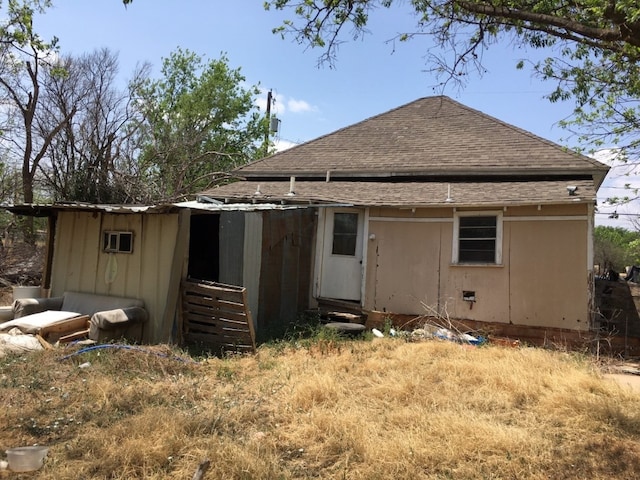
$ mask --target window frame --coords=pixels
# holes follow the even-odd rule
[[[360,230],[359,220],[360,218],[358,212],[344,211],[337,211],[333,213],[333,223],[332,242],[331,255],[339,256],[354,257],[356,256],[358,249],[358,234]],[[344,232],[336,233],[336,217],[339,215],[350,215],[355,216],[355,232]],[[336,243],[337,239],[345,240],[345,239],[349,240],[348,245],[352,247],[353,253],[336,252],[336,246],[344,246],[348,244],[341,242]]]
[[[102,237],[102,251],[105,253],[124,253],[129,254],[133,253],[134,231],[126,231],[104,230]],[[125,236],[130,236],[128,241],[129,249],[123,248],[123,244],[122,239]],[[115,239],[115,245],[112,245],[112,239]]]
[[[452,265],[478,266],[502,266],[502,260],[503,226],[503,211],[492,210],[488,211],[480,211],[454,212],[453,233],[452,258]],[[496,230],[494,258],[494,262],[482,262],[460,261],[459,257],[460,253],[460,217],[496,217]]]

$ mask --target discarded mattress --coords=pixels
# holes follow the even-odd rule
[[[19,329],[24,333],[33,334],[37,333],[40,329],[68,319],[82,315],[76,312],[52,310],[48,310],[43,312],[31,314],[24,317],[17,318],[0,324],[0,331],[5,331],[15,327]]]

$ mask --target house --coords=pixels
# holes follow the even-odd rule
[[[316,212],[311,304],[328,300],[347,302],[369,313],[402,314],[407,317],[428,314],[494,325],[503,333],[532,335],[528,328],[555,329],[586,332],[593,328],[593,256],[592,235],[596,193],[609,167],[442,96],[421,99],[237,169],[245,180],[203,192],[206,196],[225,202],[265,202],[314,205]]]
[[[280,334],[306,310],[320,306],[367,313],[371,318],[389,315],[404,319],[426,314],[488,325],[505,334],[530,334],[530,330],[586,333],[596,327],[593,316],[593,223],[596,192],[609,167],[444,97],[426,97],[306,143],[249,164],[235,171],[244,180],[203,191],[195,201],[159,206],[120,206],[71,204],[7,206],[17,214],[49,216],[50,220],[49,256],[43,285],[53,296],[69,290],[142,298],[150,313],[144,341],[159,342],[178,338],[184,329],[181,296],[185,278],[244,286],[259,340]]]

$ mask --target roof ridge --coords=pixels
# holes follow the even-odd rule
[[[552,147],[557,150],[567,153],[586,161],[595,167],[608,167],[607,165],[589,156],[582,154],[571,148],[563,146],[515,125],[506,122],[498,118],[471,107],[448,97],[444,97],[453,103],[464,109],[501,125],[517,132],[525,135],[537,141],[543,142],[547,145]]]

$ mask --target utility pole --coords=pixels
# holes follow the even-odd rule
[[[271,114],[272,92],[270,89],[267,95],[267,100],[266,113],[267,123],[265,135],[265,157],[268,153],[269,139],[269,135],[271,127]]]

